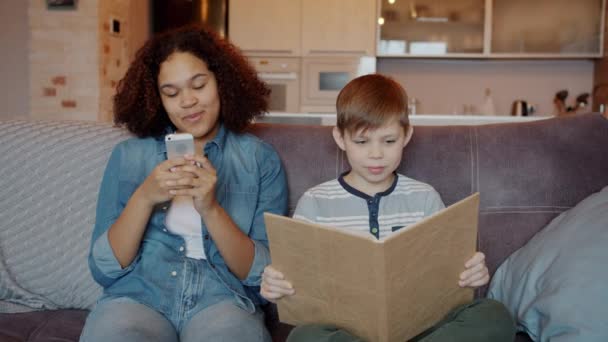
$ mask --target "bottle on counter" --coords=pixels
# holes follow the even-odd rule
[[[488,88],[486,88],[485,91],[484,101],[483,102],[479,108],[479,113],[482,115],[490,115],[488,116],[496,115],[494,103],[491,94],[491,90]]]
[[[419,105],[420,101],[417,98],[413,97],[408,97],[408,104],[407,102],[408,110],[408,114],[411,115],[416,115],[419,110]]]

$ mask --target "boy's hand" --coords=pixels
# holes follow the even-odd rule
[[[474,256],[465,263],[465,270],[460,274],[460,278],[458,283],[460,287],[467,287],[476,288],[487,284],[490,278],[489,274],[488,269],[485,263],[485,256],[482,252],[477,252]]]
[[[267,300],[274,303],[286,295],[291,295],[295,294],[292,284],[288,281],[284,279],[284,275],[280,272],[275,269],[270,265],[266,266],[262,275],[262,280],[260,294]]]

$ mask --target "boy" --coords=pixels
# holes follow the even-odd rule
[[[333,130],[333,136],[338,146],[346,153],[351,169],[335,180],[329,181],[309,189],[300,199],[293,218],[373,235],[377,238],[383,237],[403,227],[416,222],[442,209],[444,205],[439,195],[431,186],[406,177],[395,172],[401,161],[403,150],[410,140],[413,132],[408,117],[406,92],[397,82],[385,76],[376,74],[358,77],[347,84],[340,93],[337,100],[337,125]],[[421,341],[513,341],[515,333],[514,323],[506,309],[500,303],[489,300],[478,300],[470,304],[455,309],[443,320],[414,339]],[[316,325],[295,327],[287,341],[360,341],[360,339],[336,327]],[[292,285],[279,271],[268,265],[264,271],[260,294],[268,300],[274,302],[286,295],[293,295],[295,291]],[[487,284],[490,278],[483,253],[477,252],[465,265],[458,281],[459,286],[476,288]]]

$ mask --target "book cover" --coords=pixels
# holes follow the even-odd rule
[[[452,309],[473,299],[473,289],[458,287],[459,274],[464,270],[464,264],[476,251],[479,197],[476,193],[414,224],[399,230],[383,239],[378,240],[370,234],[365,235],[267,213],[265,217],[273,266],[292,282],[296,291],[295,295],[285,297],[278,302],[279,319],[283,322],[294,325],[317,323],[333,324],[369,341],[404,341],[415,336],[439,321]]]

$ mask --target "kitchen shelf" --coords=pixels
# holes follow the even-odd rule
[[[518,54],[513,53],[507,54],[492,53],[486,54],[481,53],[477,54],[473,53],[447,53],[442,55],[434,54],[379,54],[376,58],[399,59],[469,59],[490,60],[494,59],[501,60],[539,59],[548,60],[569,60],[592,59],[602,58],[603,54],[541,54],[522,53]]]
[[[604,57],[604,33],[606,0],[536,0],[532,2],[528,0],[436,0],[396,1],[391,4],[386,0],[377,0],[379,4],[379,15],[384,21],[383,25],[377,24],[377,46],[376,55],[380,58],[485,59],[595,59]],[[414,42],[445,43],[430,54],[411,53],[409,43]],[[410,19],[424,11],[424,16],[435,18],[446,18],[445,21],[418,21]],[[474,48],[481,51],[477,52],[467,52],[466,48]]]

